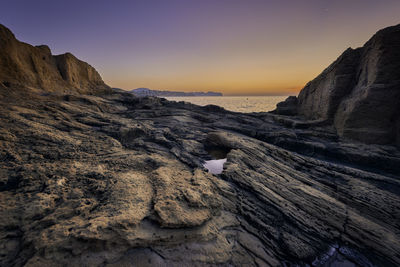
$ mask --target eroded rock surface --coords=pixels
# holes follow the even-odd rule
[[[399,144],[400,137],[398,129],[400,112],[400,24],[378,31],[363,47],[355,49],[348,49],[333,63],[317,77],[306,85],[301,91],[298,96],[297,113],[292,105],[289,113],[285,108],[288,102],[284,102],[278,106],[275,112],[282,115],[298,115],[309,120],[326,120],[335,126],[337,133],[341,136],[367,143],[384,144]]]
[[[45,45],[35,47],[17,40],[12,32],[7,28],[0,24],[0,87],[3,90],[18,87],[28,88],[36,91],[43,90],[47,92],[77,92],[87,94],[100,94],[106,92],[110,92],[111,88],[106,85],[97,71],[87,63],[78,59],[70,53],[54,56],[52,55],[49,47]]]
[[[0,266],[293,266],[336,266],[340,261],[361,266],[400,266],[400,152],[395,146],[354,143],[341,138],[326,118],[310,121],[265,113],[244,114],[229,112],[220,107],[211,105],[204,107],[157,98],[138,98],[129,93],[111,92],[94,69],[69,54],[52,56],[47,46],[34,47],[17,41],[10,31],[0,25]],[[228,158],[221,175],[213,175],[203,168],[204,161],[212,159],[212,154]],[[376,84],[384,78],[384,74],[363,70],[373,86],[365,92],[366,99]],[[346,66],[325,76],[346,75],[339,79],[342,86],[350,80]],[[320,110],[329,117],[333,107],[341,104],[327,96],[327,109]],[[292,112],[296,99],[290,98],[282,108]],[[387,53],[371,44],[372,50],[363,53]],[[398,120],[393,122],[399,134],[400,128]]]
[[[0,108],[0,157],[2,164],[0,176],[0,266],[148,266],[229,265],[268,266],[317,264],[316,258],[324,256],[332,246],[346,247],[362,255],[345,260],[364,265],[396,266],[400,264],[400,179],[400,152],[392,146],[365,145],[342,142],[330,128],[317,126],[284,127],[277,116],[265,113],[251,115],[230,112],[212,107],[202,107],[155,98],[136,98],[129,94],[116,93],[104,97],[64,95],[32,96],[26,98],[2,97]],[[210,157],[206,151],[212,147],[225,149],[228,153],[225,168],[221,175],[211,175],[201,165]]]

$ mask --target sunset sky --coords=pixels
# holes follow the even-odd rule
[[[218,91],[228,95],[296,94],[307,82],[315,77],[347,48],[361,46],[380,28],[400,23],[400,0],[394,0],[230,0],[204,0],[82,1],[1,0],[0,23],[10,28],[19,40],[36,45],[48,44],[54,54],[70,52],[95,67],[109,86],[127,89],[142,87],[164,90],[189,91]]]

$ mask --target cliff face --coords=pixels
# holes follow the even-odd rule
[[[344,52],[341,56],[317,77],[306,85],[300,92],[296,106],[297,114],[312,120],[319,119],[326,120],[332,123],[340,136],[365,142],[382,144],[395,143],[400,144],[399,126],[400,86],[400,24],[382,30],[375,34],[363,47],[354,50],[350,48]],[[276,112],[282,114],[287,115],[282,112],[278,108]]]
[[[373,38],[366,43],[362,50],[361,60],[356,70],[356,84],[351,89],[350,93],[341,101],[334,118],[334,123],[339,134],[370,143],[388,143],[400,140],[400,136],[396,132],[396,120],[399,121],[400,109],[400,25],[388,28],[378,32]]]
[[[0,87],[24,87],[52,92],[75,92],[87,94],[95,94],[109,92],[110,88],[103,82],[101,77],[93,67],[68,53],[61,55],[53,56],[49,48],[44,45],[35,47],[17,40],[12,32],[1,24],[0,27]]]
[[[352,50],[354,49],[349,48],[334,62],[317,77],[312,81],[308,83],[300,93],[298,97],[298,112],[308,118],[313,119],[329,119],[333,117],[341,99],[349,92],[349,88],[354,87],[355,74],[357,66],[360,60],[360,49]]]

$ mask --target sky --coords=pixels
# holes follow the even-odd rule
[[[229,95],[262,95],[295,94],[309,81],[315,77],[349,47],[355,48],[361,46],[379,29],[400,23],[400,0],[212,0],[149,0],[135,1],[71,0],[67,1],[53,0],[1,0],[0,23],[11,29],[19,40],[35,45],[48,44],[54,55],[69,52],[95,67],[108,85],[128,90],[140,87],[162,90],[189,91],[217,91]]]

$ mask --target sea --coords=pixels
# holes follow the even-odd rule
[[[276,104],[284,100],[289,96],[285,95],[286,96],[223,96],[191,97],[166,97],[166,99],[174,101],[183,101],[192,103],[198,105],[203,106],[211,104],[220,106],[226,109],[231,111],[247,113],[256,112],[265,112],[274,110],[276,108]]]

